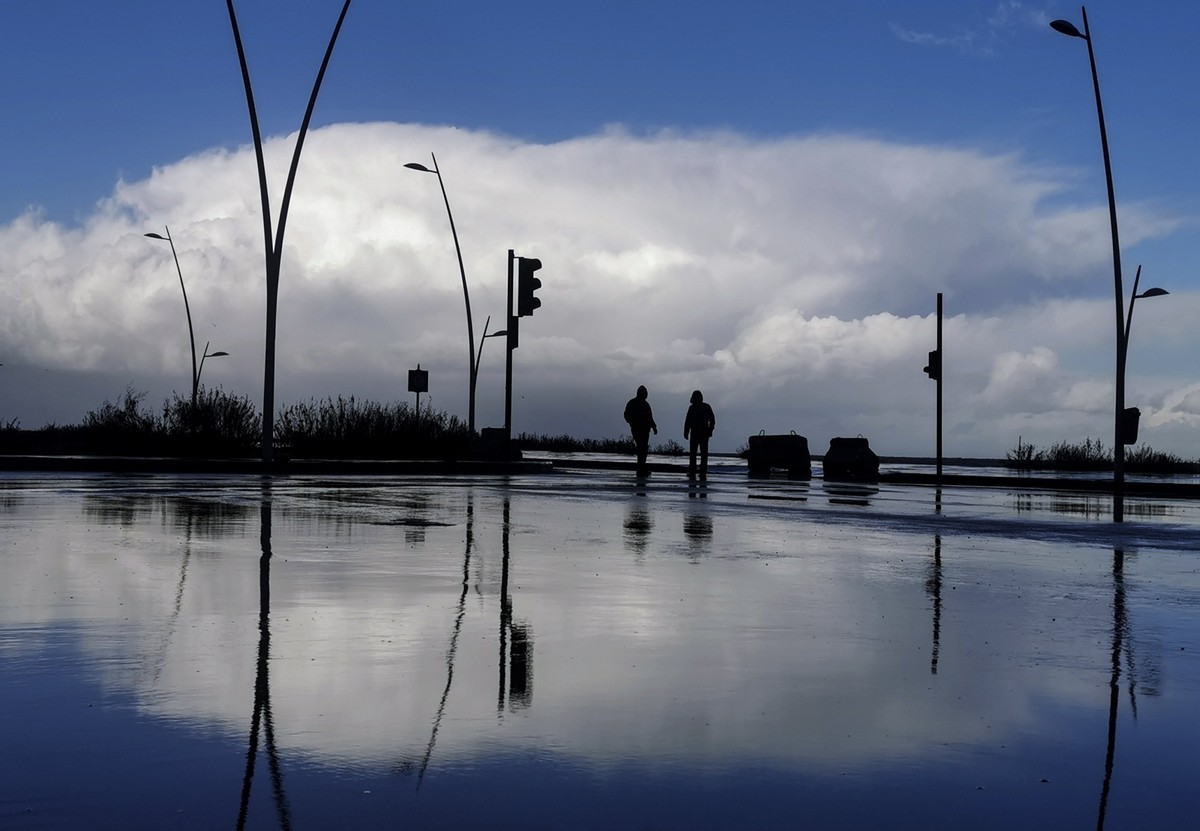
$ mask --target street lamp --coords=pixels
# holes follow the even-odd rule
[[[1123,306],[1123,293],[1118,226],[1112,172],[1098,76],[1085,6],[1081,8],[1084,29],[1082,33],[1069,21],[1058,19],[1049,24],[1054,30],[1070,37],[1084,39],[1087,44],[1094,89],[1108,196],[1113,257],[1115,300],[1116,354],[1114,416],[1114,491],[1113,514],[1114,522],[1123,522],[1124,454],[1123,433],[1126,342],[1126,324]]]
[[[1127,367],[1127,356],[1134,306],[1137,299],[1163,296],[1170,293],[1161,287],[1153,287],[1139,294],[1138,287],[1140,281],[1141,265],[1139,265],[1135,274],[1135,278],[1123,331],[1123,335],[1121,347],[1122,351],[1122,367]]]
[[[198,393],[200,378],[203,368],[205,360],[209,357],[220,357],[229,356],[228,352],[219,350],[211,353],[208,350],[210,343],[206,342],[204,350],[194,379],[193,388],[193,406],[194,408]]]
[[[485,322],[484,331],[481,337],[479,347],[476,356],[474,367],[474,371],[477,377],[479,367],[482,359],[482,352],[486,339],[496,337],[504,337],[508,335],[508,330],[500,330],[489,334],[487,330],[490,323],[490,315]]]
[[[202,371],[204,360],[208,357],[216,357],[227,356],[228,352],[220,351],[209,353],[208,349],[209,343],[206,343],[203,355],[198,364],[196,354],[193,324],[185,285],[175,247],[168,226],[164,226],[166,232],[166,236],[151,232],[143,235],[149,238],[168,241],[170,245],[180,283],[182,295],[184,300],[188,326],[191,351],[192,373],[191,404],[194,413],[197,403],[200,375]]]
[[[473,333],[473,324],[467,280],[460,246],[446,189],[436,161],[436,156],[431,152],[433,168],[431,169],[420,163],[408,163],[403,166],[420,172],[432,173],[436,175],[443,195],[458,261],[465,301],[468,336],[469,358],[469,383],[468,426],[473,436],[475,432],[476,391],[478,362],[476,356]]]
[[[1169,295],[1168,291],[1159,287],[1155,287],[1148,289],[1144,292],[1138,294],[1138,287],[1140,280],[1141,265],[1139,265],[1135,273],[1135,280],[1125,323],[1124,330],[1123,346],[1127,351],[1130,330],[1131,326],[1135,301],[1139,299]]]

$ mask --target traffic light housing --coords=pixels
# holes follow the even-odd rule
[[[534,272],[542,267],[541,259],[518,257],[518,317],[529,316],[541,305],[541,301],[533,295],[542,285],[541,280],[534,276]]]
[[[933,380],[940,380],[941,374],[941,363],[939,350],[933,350],[928,353],[928,363],[922,370]]]

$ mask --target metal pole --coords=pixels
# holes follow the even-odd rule
[[[464,295],[467,322],[469,354],[469,386],[468,425],[473,436],[475,432],[476,394],[477,374],[473,330],[473,323],[465,267],[446,189],[434,154],[430,153],[435,173],[442,191],[457,256]]]
[[[508,249],[508,267],[507,302],[506,310],[508,317],[508,322],[506,342],[507,346],[505,396],[505,455],[509,454],[511,446],[512,434],[512,390],[513,368],[513,353],[518,336],[518,318],[512,314],[514,291],[514,277],[513,273],[514,255],[514,249]]]
[[[309,128],[320,88],[351,1],[346,0],[334,28],[315,80],[297,138],[286,183],[283,191],[277,227],[272,235],[269,201],[262,140],[256,112],[248,66],[232,0],[226,0],[243,79],[256,153],[264,226],[264,240],[266,252],[266,285],[267,301],[265,335],[262,452],[263,463],[270,463],[273,458],[274,393],[276,350],[278,287],[281,268],[284,232],[302,148]]]
[[[500,594],[499,649],[499,685],[497,707],[498,715],[503,713],[508,685],[506,671],[508,647],[508,637],[511,627],[512,612],[509,594],[510,528],[510,504],[507,498],[503,502],[502,521],[502,568]]]
[[[943,380],[945,365],[943,350],[943,293],[937,292],[937,336],[938,372],[936,382],[936,474],[938,488],[942,485],[943,463]]]
[[[1116,365],[1115,369],[1113,475],[1113,522],[1123,522],[1124,460],[1123,426],[1125,382],[1126,347],[1124,327],[1123,288],[1116,204],[1109,150],[1098,75],[1085,7],[1081,7],[1084,30],[1084,38],[1087,44],[1094,89],[1109,205],[1114,278],[1116,333]]]

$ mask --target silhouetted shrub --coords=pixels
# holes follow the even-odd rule
[[[100,407],[85,414],[82,426],[84,430],[112,434],[152,434],[158,430],[157,420],[152,412],[141,410],[141,402],[147,393],[135,391],[132,387],[127,387],[122,399],[115,404],[106,399]]]
[[[667,440],[654,446],[653,452],[660,455],[679,456],[684,455],[687,451],[685,447],[674,439],[667,439]]]
[[[262,420],[254,404],[245,396],[238,397],[219,389],[212,390],[200,386],[194,406],[190,396],[185,397],[176,393],[162,407],[161,429],[171,439],[176,451],[188,454],[223,455],[247,455],[261,438]]]
[[[467,454],[471,441],[470,431],[460,419],[441,411],[425,410],[418,417],[406,402],[383,404],[340,396],[336,399],[315,400],[283,407],[275,423],[274,440],[294,457],[378,459],[382,458],[437,459],[460,458]]]
[[[1059,442],[1047,450],[1039,450],[1033,445],[1019,442],[1018,447],[1006,453],[1006,465],[1011,468],[1032,470],[1085,471],[1108,470],[1113,469],[1113,454],[1101,441],[1088,439],[1081,443]],[[1175,455],[1154,450],[1147,446],[1128,448],[1125,455],[1125,469],[1135,472],[1167,473],[1190,472],[1195,469],[1196,463],[1187,461]]]
[[[122,397],[115,403],[106,399],[100,407],[85,414],[82,424],[74,427],[59,428],[60,437],[68,446],[82,446],[90,448],[88,452],[112,455],[152,455],[165,452],[164,435],[159,421],[152,411],[143,410],[140,405],[146,394],[127,387]]]
[[[1126,453],[1126,469],[1133,472],[1169,473],[1194,472],[1198,465],[1174,454],[1154,450],[1148,446],[1139,446],[1128,449]]]
[[[580,439],[564,434],[553,436],[542,434],[521,433],[516,438],[518,445],[524,450],[540,450],[554,452],[584,452],[634,454],[636,450],[632,437],[593,439]]]

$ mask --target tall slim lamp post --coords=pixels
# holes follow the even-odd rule
[[[467,281],[461,249],[446,189],[436,161],[436,156],[431,152],[433,168],[431,169],[420,163],[406,163],[404,167],[422,172],[432,173],[436,175],[442,192],[457,256],[465,302],[469,353],[469,385],[468,424],[470,432],[474,435],[475,427],[477,372],[477,364],[473,333],[473,322]]]
[[[1126,340],[1122,277],[1116,205],[1107,135],[1095,57],[1085,7],[1081,7],[1084,29],[1082,33],[1069,21],[1058,19],[1049,24],[1054,30],[1068,36],[1086,40],[1093,82],[1109,204],[1114,276],[1116,339],[1116,357],[1114,411],[1114,427],[1113,516],[1114,522],[1123,522],[1124,460],[1123,425],[1124,411]]]
[[[219,357],[229,355],[224,351],[208,352],[209,343],[206,343],[202,358],[197,362],[193,324],[185,285],[176,250],[168,226],[164,226],[166,236],[151,232],[143,235],[149,238],[168,241],[170,245],[181,287],[187,320],[191,352],[192,370],[191,401],[193,413],[197,405],[199,382],[205,359],[209,357]]]
[[[144,235],[149,238],[168,241],[176,267],[185,306],[185,312],[187,318],[192,370],[191,374],[192,382],[192,405],[194,410],[196,405],[198,369],[193,324],[183,276],[175,247],[169,231],[169,226],[164,226],[166,236],[151,232]]]

